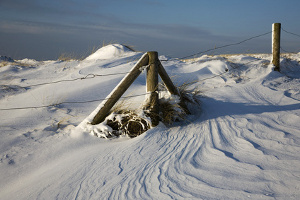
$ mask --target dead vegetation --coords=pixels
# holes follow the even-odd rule
[[[102,124],[109,127],[104,134],[106,135],[106,138],[115,137],[122,135],[126,135],[132,138],[142,134],[151,128],[151,117],[149,114],[148,110],[144,108],[142,109],[131,110],[129,103],[124,100],[116,105],[111,111],[110,115],[100,124]],[[174,95],[170,95],[165,86],[163,85],[160,86],[160,92],[162,94],[159,100],[159,118],[161,122],[168,126],[173,125],[171,123],[185,120],[187,116],[190,112],[183,105],[191,105],[195,108],[195,104],[200,106],[200,102],[199,98],[200,94],[200,91],[196,89],[188,89],[194,83],[186,83],[178,87],[181,97]]]
[[[113,113],[113,117],[110,119],[106,119],[106,124],[111,127],[113,131],[112,134],[116,136],[123,135],[127,135],[132,138],[137,136],[143,133],[149,129],[150,129],[151,125],[150,124],[150,119],[149,119],[144,116],[137,113],[133,111],[127,110],[121,110],[116,113]]]
[[[58,59],[60,61],[65,62],[77,60],[83,60],[83,57],[79,57],[77,56],[73,53],[64,53],[60,54],[60,55]]]

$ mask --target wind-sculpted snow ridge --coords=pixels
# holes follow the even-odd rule
[[[192,87],[197,87],[204,90],[201,100],[201,113],[197,108],[193,109],[193,114],[184,122],[178,122],[171,126],[160,125],[133,139],[124,137],[110,140],[100,139],[86,134],[79,128],[71,128],[70,134],[60,129],[53,135],[37,139],[38,143],[28,138],[26,145],[19,140],[11,150],[3,151],[0,168],[8,173],[15,172],[18,176],[3,176],[5,183],[1,182],[0,199],[7,199],[265,199],[300,199],[300,104],[297,91],[300,87],[297,67],[288,69],[295,76],[286,78],[287,70],[283,64],[282,73],[272,71],[272,66],[267,64],[267,60],[243,56],[233,56],[227,59],[198,60],[194,62],[169,61],[163,64],[171,77],[175,77],[175,82],[179,84],[184,81],[195,81]],[[141,78],[133,85],[134,89],[143,87]],[[91,105],[87,111],[81,111],[88,115],[95,105]],[[36,140],[34,133],[26,135]],[[116,67],[100,69],[103,70],[112,70]],[[81,66],[81,72],[89,70]],[[10,158],[14,163],[6,164]],[[19,127],[15,132],[22,132]],[[40,124],[35,131],[39,132]],[[19,152],[19,156],[12,152]],[[228,73],[222,73],[227,69]],[[38,150],[39,154],[33,153]]]

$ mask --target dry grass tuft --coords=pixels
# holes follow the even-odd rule
[[[170,125],[175,121],[180,121],[185,119],[186,117],[186,113],[184,109],[178,104],[174,104],[168,101],[165,101],[160,103],[160,118],[162,122],[168,125]]]
[[[61,61],[65,62],[69,61],[78,60],[82,60],[82,58],[78,59],[75,55],[74,53],[63,53],[59,56],[58,60]]]
[[[134,52],[135,52],[137,51],[133,48],[135,47],[131,45],[121,44],[130,50]]]
[[[179,92],[181,96],[181,100],[187,104],[195,104],[199,106],[201,105],[200,99],[198,98],[201,96],[201,92],[200,90],[196,88],[192,89],[189,89],[190,86],[196,82],[188,82],[190,83],[185,83],[178,87]]]
[[[191,82],[189,83],[185,83],[178,87],[178,92],[179,90],[180,97],[175,98],[175,102],[174,100],[174,96],[170,98],[165,99],[165,98],[160,99],[160,118],[162,122],[170,126],[173,122],[185,120],[187,115],[191,113],[190,112],[188,108],[188,105],[195,105],[200,106],[200,102],[199,97],[201,94],[200,90],[196,89],[187,89],[195,82]],[[167,91],[166,87],[162,84],[160,87],[162,91]]]
[[[4,61],[0,61],[0,67],[3,67],[8,65],[12,63],[10,62]]]

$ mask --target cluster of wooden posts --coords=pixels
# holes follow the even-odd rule
[[[159,121],[159,104],[158,97],[159,99],[158,88],[158,75],[159,75],[169,91],[172,95],[176,95],[180,96],[178,89],[174,85],[158,58],[158,53],[154,51],[145,53],[142,57],[129,73],[119,84],[108,96],[105,101],[103,105],[95,116],[92,122],[93,125],[101,123],[106,117],[110,110],[140,74],[146,66],[147,74],[147,79],[146,84],[148,96],[148,110],[150,114],[152,122],[152,126],[158,125]],[[275,67],[275,71],[280,71],[280,39],[281,23],[274,23],[272,26],[272,52],[273,56],[272,63]],[[181,106],[188,112],[189,112],[183,102],[181,102]]]
[[[147,78],[146,82],[147,94],[148,98],[145,107],[150,114],[149,115],[151,118],[152,126],[157,126],[159,122],[159,104],[158,81],[158,75],[160,76],[165,85],[169,92],[173,95],[178,95],[180,98],[180,93],[171,80],[158,58],[158,53],[154,51],[145,53],[133,68],[128,75],[124,77],[117,87],[108,95],[103,105],[95,116],[92,122],[93,125],[103,122],[106,117],[111,109],[114,105],[126,91],[134,81],[146,67]],[[184,104],[184,102],[181,102],[181,106],[188,112],[187,108]]]

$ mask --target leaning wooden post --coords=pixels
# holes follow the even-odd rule
[[[279,23],[273,23],[272,28],[272,52],[273,56],[272,63],[275,67],[274,70],[276,71],[280,71],[280,38],[281,24]]]
[[[147,52],[147,53],[149,57],[149,66],[147,69],[147,81],[146,81],[148,97],[149,98],[147,104],[146,109],[149,110],[149,114],[152,122],[152,126],[157,126],[159,123],[159,104],[158,85],[158,53],[154,51],[150,52]]]
[[[177,89],[173,83],[165,70],[160,61],[158,61],[158,72],[161,78],[168,90],[171,94],[180,96],[178,89]]]
[[[149,62],[149,59],[148,54],[144,54],[143,56],[127,75],[121,81],[118,86],[116,86],[114,90],[108,95],[105,101],[106,102],[102,102],[102,106],[98,112],[94,117],[91,123],[93,125],[101,123],[109,113],[110,110],[119,99],[125,92],[140,74],[143,70],[143,66],[147,66]]]
[[[180,97],[180,101],[181,100],[179,104],[184,110],[186,114],[191,114],[187,107],[187,106],[184,101],[183,102],[180,93],[173,83],[169,76],[162,65],[160,61],[158,59],[158,72],[161,78],[168,90],[172,95],[176,95]]]

